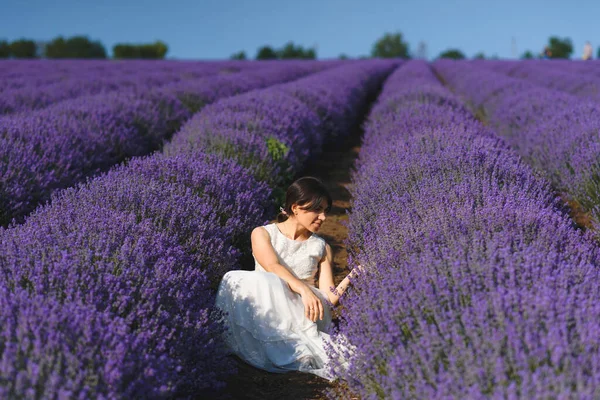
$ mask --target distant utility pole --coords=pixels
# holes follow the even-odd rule
[[[517,45],[516,38],[514,37],[512,37],[511,46],[511,52],[512,58],[517,58],[517,53],[518,55],[517,49]]]
[[[417,59],[427,59],[427,45],[424,41],[420,41],[415,55]]]

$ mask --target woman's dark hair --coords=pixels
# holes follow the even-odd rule
[[[303,210],[312,211],[323,207],[326,213],[330,211],[332,204],[332,198],[325,186],[320,180],[314,177],[301,177],[290,185],[286,192],[285,204],[283,208],[285,212],[280,212],[277,217],[277,222],[284,222],[293,213],[291,208],[293,204],[298,204]]]

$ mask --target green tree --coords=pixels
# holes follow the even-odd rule
[[[230,59],[235,60],[246,60],[247,58],[245,51],[240,51],[236,53],[235,53],[230,56]]]
[[[96,59],[105,59],[107,56],[104,46],[98,41],[93,42],[88,38],[84,36],[75,36],[65,40],[61,35],[46,44],[44,53],[47,58],[73,58]]]
[[[168,51],[168,47],[163,41],[157,41],[151,44],[144,44],[140,45],[140,58],[147,59],[164,59]]]
[[[22,39],[14,41],[10,44],[10,53],[16,58],[37,58],[37,48],[36,44],[33,40]]]
[[[478,52],[474,57],[474,59],[484,60],[485,58],[485,56],[483,52]]]
[[[91,41],[88,37],[84,36],[75,36],[70,38],[66,41],[66,45],[71,58],[105,59],[107,56],[106,50],[102,44],[98,41]]]
[[[403,41],[401,32],[395,33],[386,33],[383,37],[376,41],[372,48],[371,55],[372,57],[383,58],[398,58],[398,57],[407,59],[410,58],[409,53],[409,48],[407,43]]]
[[[163,41],[157,41],[150,44],[126,44],[120,43],[113,46],[113,57],[116,59],[163,59],[168,51],[168,47]]]
[[[453,59],[458,60],[465,59],[465,56],[460,50],[456,49],[448,49],[440,54],[438,57],[439,59],[444,58],[449,59]]]
[[[277,54],[273,48],[269,46],[264,46],[260,48],[259,48],[256,55],[256,60],[268,60],[277,59],[278,55]]]
[[[9,43],[5,40],[1,40],[3,41],[0,41],[0,58],[9,58],[11,54],[10,47]]]
[[[342,53],[338,56],[338,59],[343,60],[348,60],[349,58],[346,54]]]
[[[46,44],[44,53],[45,57],[50,58],[68,58],[67,53],[68,53],[65,39],[61,36],[54,39]]]
[[[317,58],[316,51],[314,48],[310,48],[310,49],[305,50],[304,54],[303,59],[309,59],[314,60]]]
[[[301,46],[297,46],[291,41],[287,43],[282,48],[276,51],[278,59],[316,59],[316,52],[313,48],[305,49]]]
[[[133,45],[127,44],[117,44],[113,46],[113,58],[118,59],[128,59],[139,58],[137,47]]]
[[[522,54],[520,58],[524,60],[527,60],[535,58],[534,57],[534,55],[529,49]]]
[[[573,51],[573,46],[570,38],[561,39],[555,36],[549,38],[548,47],[551,52],[550,58],[554,58],[567,59],[569,58]]]
[[[303,51],[301,48],[294,46],[293,42],[289,42],[283,46],[280,50],[276,50],[278,60],[279,59],[294,59],[301,58]]]

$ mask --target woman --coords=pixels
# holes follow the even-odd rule
[[[354,270],[333,290],[332,249],[317,233],[332,205],[332,199],[325,187],[317,178],[303,177],[294,182],[287,190],[285,204],[275,223],[255,228],[251,233],[252,250],[255,261],[255,271],[230,271],[223,277],[217,295],[216,306],[226,313],[224,322],[229,331],[225,336],[226,342],[231,351],[253,366],[272,372],[283,372],[295,370],[312,373],[329,380],[335,379],[327,369],[328,357],[325,351],[325,342],[335,347],[342,345],[332,343],[328,334],[331,323],[331,307],[335,305],[350,283]],[[318,289],[314,282],[318,271]]]

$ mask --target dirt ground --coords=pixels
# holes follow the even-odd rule
[[[347,228],[343,223],[348,219],[346,212],[350,207],[350,195],[347,189],[351,183],[350,174],[351,169],[360,149],[360,138],[361,132],[356,131],[341,144],[337,143],[335,147],[330,146],[302,172],[302,176],[315,176],[322,180],[331,193],[334,202],[331,210],[318,233],[322,237],[329,243],[334,252],[334,277],[336,285],[349,273],[347,266],[347,254],[344,242],[347,236]],[[228,400],[233,399],[261,400],[278,399],[326,399],[325,390],[335,388],[330,382],[308,373],[294,372],[279,374],[266,372],[255,368],[247,364],[236,357],[232,357],[238,368],[239,372],[226,382],[227,388],[210,399]]]

